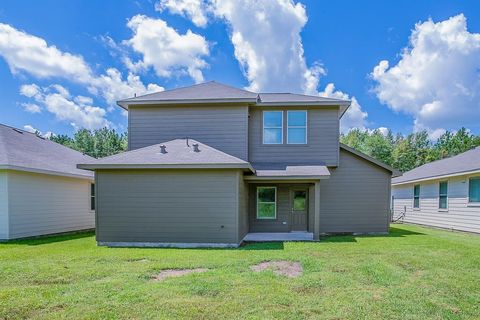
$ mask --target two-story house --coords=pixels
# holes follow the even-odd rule
[[[214,82],[145,95],[119,101],[118,105],[128,111],[128,131],[129,151],[78,166],[84,169],[95,170],[96,194],[96,237],[99,245],[118,246],[130,246],[235,247],[245,240],[267,239],[290,240],[317,240],[321,234],[342,233],[388,233],[391,168],[361,153],[339,143],[339,120],[350,105],[349,101],[286,93],[254,93]]]

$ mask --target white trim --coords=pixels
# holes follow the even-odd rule
[[[287,126],[286,130],[287,136],[287,144],[296,145],[307,145],[308,143],[308,111],[306,110],[287,110]],[[290,143],[289,140],[289,131],[290,127],[289,122],[289,113],[291,112],[305,112],[305,125],[303,126],[292,126],[292,129],[305,129],[305,143]]]
[[[256,219],[259,220],[276,220],[277,218],[277,187],[275,186],[257,186],[256,191]],[[260,188],[267,189],[272,189],[272,187],[275,191],[275,201],[272,203],[274,203],[275,207],[275,215],[273,218],[267,217],[259,217],[258,214],[260,201],[259,200],[259,189],[262,189]],[[266,203],[270,204],[273,202],[263,202],[261,203]]]
[[[19,166],[11,165],[0,165],[0,170],[7,170],[18,171],[34,173],[52,175],[66,177],[84,179],[88,180],[93,181],[94,177],[85,175],[77,174],[66,173],[57,171],[41,169],[31,168]]]
[[[120,247],[135,247],[158,248],[238,248],[240,244],[232,243],[179,243],[157,242],[117,242],[101,241],[97,241],[97,246]]]
[[[438,181],[438,207],[439,211],[448,211],[449,207],[449,198],[448,193],[449,185],[448,180],[441,180],[443,181]],[[441,201],[440,186],[441,183],[446,183],[447,185],[447,193],[443,196],[446,196],[446,206],[445,208],[441,208],[440,205]]]
[[[265,145],[279,145],[283,144],[284,126],[284,119],[283,115],[284,111],[282,110],[275,110],[265,111],[266,110],[262,111],[262,144]],[[280,113],[281,115],[281,126],[280,128],[276,127],[271,127],[265,128],[265,113]],[[279,143],[265,143],[265,135],[264,133],[265,129],[281,129],[281,142]]]

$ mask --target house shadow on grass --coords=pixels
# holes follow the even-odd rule
[[[95,232],[91,230],[87,231],[80,231],[68,233],[57,235],[49,235],[20,239],[8,240],[0,243],[0,245],[23,245],[34,246],[47,244],[67,241],[85,238],[94,236]]]
[[[356,238],[394,238],[410,236],[417,235],[426,235],[423,233],[392,227],[390,227],[389,233],[387,234],[355,235],[348,234],[344,235],[337,235],[325,236],[320,238],[320,242],[327,242],[332,243],[339,242],[337,243],[346,242],[357,242]]]

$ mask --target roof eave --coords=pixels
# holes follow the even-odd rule
[[[250,176],[244,176],[244,180],[249,181],[304,181],[316,181],[320,180],[329,179],[331,175],[302,175],[280,176],[261,176],[254,175]]]
[[[422,182],[432,180],[436,180],[448,178],[452,177],[461,176],[480,173],[480,169],[476,169],[474,170],[464,171],[446,174],[432,176],[416,179],[412,179],[404,181],[396,182],[392,182],[392,186],[394,186],[408,184],[419,182]]]
[[[350,101],[342,101],[338,100],[340,101],[290,101],[268,102],[258,102],[254,104],[257,106],[342,106],[347,107],[350,105]]]
[[[85,175],[80,174],[68,173],[59,171],[42,169],[33,168],[11,165],[0,165],[0,170],[7,170],[18,171],[34,173],[45,174],[66,177],[83,179],[92,180],[94,179],[93,175],[89,175],[85,174]]]
[[[233,99],[185,99],[177,100],[179,99],[173,100],[123,100],[117,101],[117,105],[118,105],[127,111],[130,105],[163,105],[182,104],[186,105],[191,104],[210,104],[233,103],[256,103],[257,98],[237,98]]]
[[[242,164],[225,163],[221,163],[187,164],[95,164],[78,164],[76,168],[87,170],[110,169],[243,169],[255,173],[255,169],[248,163]]]

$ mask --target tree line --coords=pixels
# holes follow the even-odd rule
[[[426,131],[415,132],[405,136],[399,133],[395,135],[389,130],[386,135],[379,130],[370,131],[355,129],[341,135],[340,141],[345,144],[389,165],[403,172],[410,170],[426,163],[459,154],[480,145],[480,136],[471,135],[467,129],[463,128],[455,133],[447,131],[434,142],[430,140]],[[93,157],[99,158],[119,153],[127,150],[128,138],[126,133],[118,133],[113,129],[104,128],[96,130],[79,129],[72,137],[66,135],[54,135],[49,139]]]

